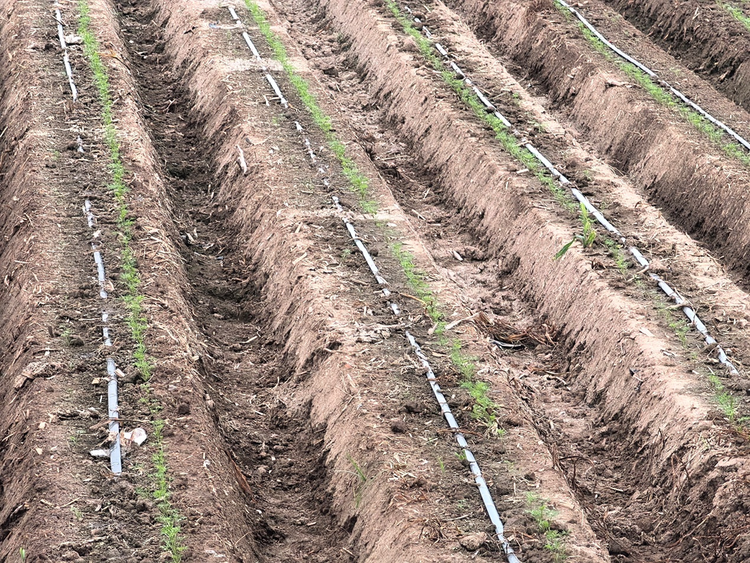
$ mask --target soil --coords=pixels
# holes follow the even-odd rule
[[[577,215],[562,210],[545,188],[510,157],[423,60],[382,2],[274,0],[261,6],[356,164],[369,181],[378,212],[365,215],[339,164],[244,6],[234,6],[245,25],[237,26],[224,5],[191,0],[181,3],[90,0],[92,23],[109,78],[126,176],[132,250],[138,265],[153,376],[145,383],[134,365],[125,308],[119,229],[97,92],[81,44],[71,39],[70,56],[81,98],[71,102],[49,3],[36,1],[1,5],[0,114],[0,530],[0,561],[456,561],[504,559],[471,477],[407,340],[407,329],[421,343],[489,484],[512,546],[523,561],[673,561],[739,562],[748,559],[748,435],[742,419],[750,410],[744,365],[748,356],[743,213],[746,172],[633,87],[603,85],[619,72],[610,62],[585,53],[572,25],[543,2],[506,4],[472,2],[426,3],[422,17],[498,107],[621,228],[698,311],[741,369],[738,375],[726,374],[633,265],[620,270],[603,242],[551,259],[581,228]],[[107,445],[104,380],[110,351],[120,367],[121,423],[126,430],[142,425],[150,439],[126,452],[121,477],[88,452]],[[153,494],[155,464],[164,454],[169,501],[179,514],[179,552],[169,553]],[[392,251],[394,243],[408,249],[440,303],[448,329],[443,336]],[[459,342],[495,405],[493,425],[478,418],[450,343]],[[331,201],[336,194],[403,310],[395,318]],[[111,298],[101,300],[82,204],[92,201]],[[722,114],[745,121],[745,114],[697,73],[684,80]],[[674,63],[660,46],[634,33],[632,46],[665,67]],[[110,313],[114,347],[104,350],[101,333],[101,308]],[[67,35],[76,29],[77,2],[60,3]],[[524,338],[522,348],[499,348],[488,339],[504,326],[503,338]],[[272,73],[290,103],[285,109],[274,98],[264,74]],[[295,123],[301,124],[319,160],[313,165]],[[265,62],[254,61],[241,32],[250,34]],[[710,376],[733,396],[719,403]],[[685,229],[721,255],[715,255],[685,234]]]
[[[748,54],[750,43],[750,31],[724,8],[722,4],[701,1],[683,2],[678,5],[658,0],[649,2],[630,2],[614,1],[609,3],[629,21],[663,48],[678,57],[683,65],[703,76],[728,97],[746,109],[750,108],[750,86]],[[743,9],[740,4],[732,4],[735,8]]]
[[[551,109],[559,110],[613,167],[631,177],[638,187],[646,193],[650,202],[661,209],[673,224],[708,246],[725,266],[736,272],[736,281],[746,278],[748,234],[744,230],[746,209],[741,196],[748,183],[748,168],[738,160],[729,158],[715,145],[684,121],[677,112],[658,104],[614,64],[595,52],[579,31],[577,26],[548,4],[533,2],[490,4],[468,0],[448,4],[459,8],[479,37],[490,43],[518,75],[537,85],[538,91],[548,97]],[[747,113],[737,107],[737,122],[748,123]],[[555,56],[548,56],[549,45],[555,45]]]

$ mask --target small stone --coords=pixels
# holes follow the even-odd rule
[[[391,426],[391,430],[395,433],[406,433],[408,432],[408,428],[406,424],[402,421],[398,420],[398,421],[393,422]]]
[[[135,509],[139,512],[146,512],[152,510],[154,507],[154,503],[146,499],[138,499],[135,505]]]
[[[631,550],[630,546],[630,542],[627,538],[624,537],[620,538],[612,538],[609,543],[609,547],[608,550],[610,555],[621,555],[628,556]]]
[[[478,532],[480,533],[466,535],[459,538],[459,542],[466,550],[471,551],[475,551],[482,547],[487,541],[489,536],[484,532]]]
[[[418,414],[423,412],[423,410],[421,406],[415,402],[408,402],[404,404],[404,409],[407,413]]]

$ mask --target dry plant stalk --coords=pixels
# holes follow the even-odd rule
[[[477,327],[491,338],[505,343],[527,345],[554,345],[554,336],[556,331],[554,326],[545,323],[540,325],[539,327],[521,330],[504,321],[497,319],[491,320],[484,312],[479,312],[473,319]]]

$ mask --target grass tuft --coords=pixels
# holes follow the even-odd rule
[[[713,385],[715,393],[715,398],[720,409],[728,419],[731,424],[740,427],[746,425],[750,417],[738,417],[738,399],[729,391],[728,391],[718,376],[712,373],[708,378],[709,382]]]
[[[156,451],[151,458],[156,470],[152,476],[153,484],[153,490],[152,495],[157,504],[159,515],[157,519],[161,525],[162,545],[164,550],[170,553],[173,563],[180,563],[184,552],[187,548],[182,544],[183,538],[180,534],[181,529],[179,524],[183,519],[178,510],[174,508],[170,501],[171,494],[169,488],[170,479],[166,459],[162,432],[165,424],[165,420],[159,419],[154,422],[154,426],[152,438],[156,444]]]
[[[354,469],[354,473],[358,479],[354,490],[355,504],[355,508],[359,508],[365,488],[369,479],[366,473],[359,463],[350,455],[346,456]]]
[[[527,512],[535,522],[539,531],[544,537],[544,548],[552,553],[554,563],[560,563],[566,560],[568,556],[564,543],[564,539],[569,532],[557,530],[552,528],[552,522],[559,512],[547,506],[549,501],[532,492],[527,492],[526,495]]]
[[[618,270],[623,276],[627,276],[628,262],[622,249],[622,245],[608,237],[604,239],[605,246],[608,248],[610,254],[613,259]]]
[[[750,18],[739,8],[725,2],[718,0],[718,4],[733,17],[743,25],[746,29],[750,30]]]

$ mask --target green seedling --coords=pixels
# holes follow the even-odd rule
[[[161,525],[162,546],[165,551],[171,554],[172,563],[181,563],[184,552],[187,548],[183,544],[183,539],[180,533],[181,529],[179,523],[184,519],[171,503],[170,498],[169,484],[170,480],[166,459],[163,440],[163,429],[165,425],[165,420],[155,420],[152,435],[156,450],[152,457],[155,471],[151,476],[153,488],[152,496],[156,502],[159,513],[157,519]]]
[[[83,515],[82,511],[78,508],[74,506],[71,506],[70,509],[73,514],[75,517],[79,522],[83,520]]]
[[[71,344],[72,331],[70,327],[66,326],[61,330],[60,335],[61,337],[67,346],[70,346]]]
[[[347,456],[354,469],[354,472],[357,478],[357,482],[354,493],[355,499],[355,507],[359,508],[361,502],[364,489],[369,479],[362,467],[350,456]]]
[[[592,246],[596,238],[596,232],[593,221],[590,218],[588,211],[582,202],[580,205],[580,212],[579,216],[583,230],[583,234],[577,234],[556,253],[553,260],[558,260],[562,258],[576,241],[580,241],[583,247],[586,248]]]
[[[539,531],[544,537],[545,543],[544,547],[552,553],[555,562],[563,562],[567,557],[566,549],[563,540],[569,533],[552,528],[552,523],[558,512],[547,505],[549,501],[532,492],[527,492],[526,495],[527,512],[535,522]]]
[[[739,22],[748,30],[750,30],[750,19],[741,9],[719,0],[717,3],[726,11]]]
[[[724,386],[719,377],[712,373],[708,378],[709,382],[714,386],[715,397],[720,409],[728,419],[731,424],[739,427],[745,425],[750,419],[750,417],[738,417],[738,402],[736,397]]]
[[[460,341],[454,340],[451,347],[450,358],[454,366],[457,367],[463,378],[464,383],[472,381],[476,373],[476,367],[475,363],[477,358],[473,356],[465,355],[462,351]]]
[[[622,249],[622,245],[621,245],[610,238],[605,238],[604,242],[607,247],[609,252],[615,263],[615,265],[618,270],[623,276],[627,276],[628,262]]]
[[[589,216],[588,211],[584,204],[580,203],[580,217],[583,228],[583,233],[581,240],[583,247],[586,248],[592,246],[596,238],[596,231],[594,225]]]
[[[567,553],[566,548],[563,542],[565,537],[567,536],[567,532],[564,532],[556,530],[549,530],[544,533],[545,541],[544,548],[552,553],[554,563],[561,563],[567,559]]]
[[[70,445],[73,447],[77,445],[81,435],[85,433],[85,430],[77,429],[67,437]]]

